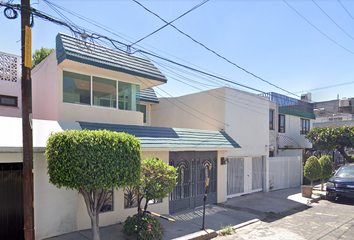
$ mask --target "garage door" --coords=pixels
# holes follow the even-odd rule
[[[192,151],[186,151],[184,152],[170,152],[170,165],[178,167],[178,177],[177,181],[178,183],[170,197],[169,208],[170,214],[180,211],[197,207],[203,205],[203,199],[206,181],[209,173],[208,169],[210,164],[213,166],[210,174],[210,179],[207,198],[207,203],[217,203],[217,168],[216,164],[217,152],[215,151],[196,152]]]

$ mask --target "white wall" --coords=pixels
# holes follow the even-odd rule
[[[269,152],[268,146],[269,144],[269,102],[267,98],[234,89],[226,88],[226,103],[225,111],[226,131],[241,147],[241,149],[227,151],[226,155],[235,157],[236,156],[268,156]]]
[[[312,147],[312,143],[308,140],[305,137],[305,135],[301,135],[300,132],[300,121],[301,117],[299,117],[291,115],[285,115],[285,135],[289,136],[293,139],[298,143],[300,144],[301,148],[310,148]],[[310,118],[310,129],[312,129],[312,121]]]

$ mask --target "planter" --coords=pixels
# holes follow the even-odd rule
[[[311,198],[312,194],[313,186],[307,185],[302,185],[301,187],[302,193],[302,197]]]

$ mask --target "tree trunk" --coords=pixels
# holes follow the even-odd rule
[[[313,186],[313,180],[311,180],[311,186]]]
[[[91,219],[92,235],[92,240],[100,240],[99,231],[98,218],[98,213],[95,214],[97,215],[92,218]]]
[[[341,154],[349,163],[353,163],[354,161],[351,157],[347,155],[345,151],[345,147],[339,146],[335,148],[341,153]]]
[[[321,191],[323,191],[324,181],[324,179],[321,179]]]

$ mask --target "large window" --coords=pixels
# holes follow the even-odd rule
[[[18,101],[17,97],[12,96],[0,95],[0,105],[2,106],[6,106],[17,107],[18,105]]]
[[[285,115],[279,115],[278,126],[278,131],[282,133],[286,132],[285,131]]]
[[[103,205],[101,209],[100,208],[100,213],[103,212],[107,212],[112,211],[114,210],[113,205],[114,207],[113,200],[113,196],[114,190],[113,188],[107,191],[107,195]]]
[[[116,99],[117,87],[116,89],[117,82],[115,81],[97,77],[93,77],[93,105],[107,107],[116,108]]]
[[[271,110],[270,108],[269,113],[269,130],[274,130],[274,110]]]
[[[301,117],[300,122],[300,134],[307,134],[309,132],[310,128],[310,120],[308,119],[302,119]]]
[[[74,73],[63,71],[63,101],[69,103],[81,104],[85,104],[90,105],[90,95],[91,89],[90,76]]]
[[[125,110],[140,111],[140,86],[135,84],[112,80],[99,77],[63,71],[63,102],[69,103],[98,106]],[[118,105],[116,104],[118,99]]]
[[[143,114],[143,122],[146,123],[147,123],[147,106],[145,105],[140,105],[140,112],[144,113]]]

